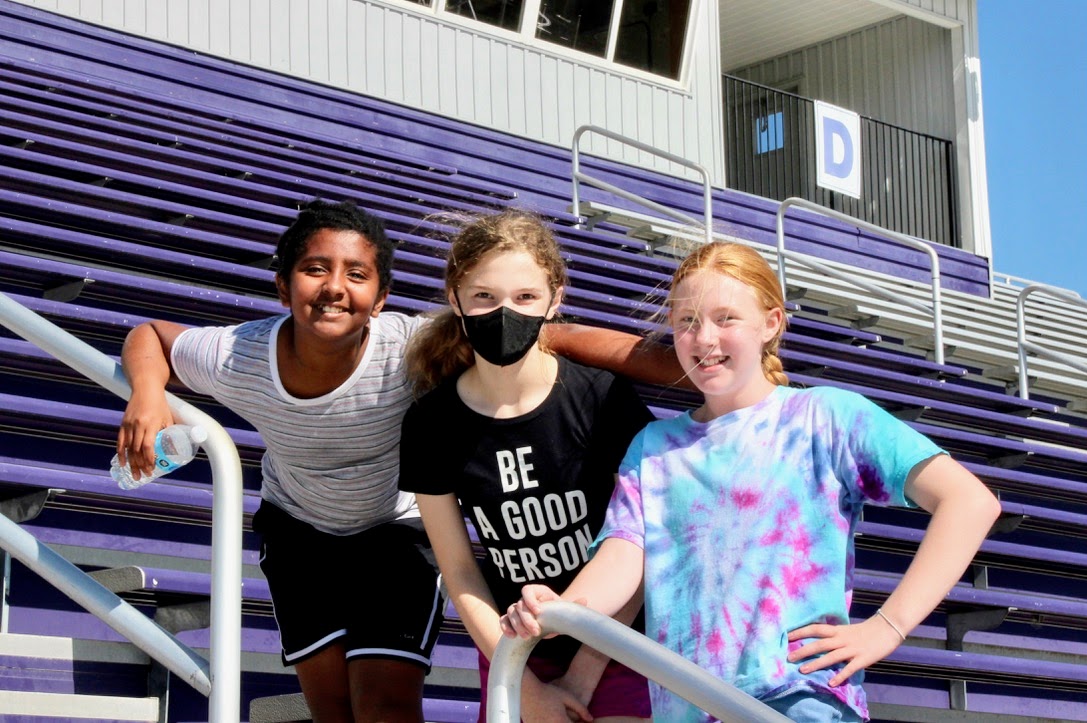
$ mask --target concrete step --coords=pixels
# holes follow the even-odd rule
[[[309,709],[301,693],[255,699],[250,703],[249,716],[250,723],[304,723],[312,720]],[[423,702],[424,719],[430,723],[472,723],[478,719],[479,700],[455,700],[426,697]]]
[[[38,721],[59,720],[105,721],[142,721],[153,723],[159,719],[159,700],[153,697],[137,698],[75,694],[1,690],[0,695],[0,709],[3,713],[3,720],[13,722],[20,719]]]

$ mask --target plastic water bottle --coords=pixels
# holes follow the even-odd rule
[[[169,473],[186,464],[194,458],[199,445],[208,438],[204,427],[176,424],[163,429],[155,437],[155,463],[153,472],[149,476],[142,473],[139,479],[134,478],[128,465],[121,465],[117,454],[112,458],[110,474],[122,490],[131,490],[143,486],[154,479]]]

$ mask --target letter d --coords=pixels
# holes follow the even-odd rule
[[[823,117],[823,152],[824,172],[838,178],[848,178],[852,172],[854,152],[852,138],[846,125],[834,118]],[[842,160],[836,160],[839,155]]]

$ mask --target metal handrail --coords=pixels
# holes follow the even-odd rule
[[[939,258],[933,247],[925,242],[903,234],[885,229],[873,224],[798,197],[790,197],[781,202],[776,215],[777,253],[778,275],[783,294],[787,293],[785,259],[789,258],[839,280],[859,287],[869,292],[932,315],[934,331],[935,361],[939,364],[944,364],[943,321],[940,278]],[[794,206],[831,217],[889,238],[900,243],[925,252],[929,256],[931,272],[931,305],[898,296],[875,284],[871,284],[825,265],[803,254],[785,250],[784,217],[787,209]]]
[[[712,201],[709,171],[699,164],[612,131],[591,124],[581,126],[575,131],[572,142],[572,213],[577,216],[581,216],[579,181],[601,189],[623,198],[649,208],[690,225],[703,227],[706,243],[712,242]],[[693,170],[700,174],[703,180],[704,218],[702,222],[689,215],[650,200],[582,172],[580,168],[580,139],[587,132],[592,132],[620,142]]]
[[[1029,399],[1028,352],[1061,362],[1087,374],[1087,362],[1046,348],[1027,340],[1026,335],[1025,301],[1033,293],[1045,293],[1080,307],[1087,308],[1087,302],[1075,292],[1039,283],[1032,283],[1019,291],[1016,302],[1018,351],[1019,361],[1019,396],[1023,399]]]
[[[775,723],[788,721],[788,718],[663,646],[617,621],[581,605],[567,602],[555,601],[543,605],[538,619],[543,635],[554,633],[570,635],[675,693],[722,721],[734,721]],[[524,667],[533,648],[541,639],[512,639],[503,636],[494,653],[488,686],[487,723],[507,723],[520,720],[520,685]]]
[[[14,556],[204,695],[209,696],[209,720],[213,723],[237,722],[240,715],[241,621],[242,476],[239,455],[229,435],[212,417],[171,394],[166,395],[173,414],[185,424],[203,426],[209,434],[203,445],[211,465],[213,483],[210,666],[198,654],[11,521],[0,515],[0,544]],[[125,400],[132,391],[119,365],[104,354],[0,292],[0,323]]]

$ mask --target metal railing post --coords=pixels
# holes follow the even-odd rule
[[[854,285],[888,299],[932,315],[934,339],[934,356],[936,363],[943,364],[945,360],[943,337],[943,320],[940,265],[938,255],[931,244],[897,232],[887,230],[873,224],[798,197],[791,197],[782,201],[776,214],[777,272],[783,295],[787,295],[786,258],[794,260],[829,276]],[[928,306],[914,300],[901,298],[878,286],[850,276],[818,262],[803,254],[787,251],[785,246],[784,220],[787,209],[794,206],[839,220],[880,235],[923,252],[929,257],[932,305]]]
[[[1026,335],[1025,302],[1032,293],[1048,294],[1071,304],[1087,308],[1087,301],[1074,292],[1042,284],[1032,283],[1020,290],[1016,302],[1017,324],[1017,334],[1019,365],[1018,374],[1019,385],[1018,396],[1023,399],[1029,399],[1028,351],[1037,355],[1058,361],[1081,371],[1087,373],[1087,363],[1028,341]]]
[[[226,723],[239,720],[240,708],[241,610],[241,568],[243,493],[240,461],[236,448],[226,431],[210,416],[172,394],[166,394],[169,404],[176,417],[187,424],[203,426],[209,433],[203,446],[211,464],[213,487],[212,532],[212,584],[210,689],[196,688],[209,697],[209,718],[212,723]],[[0,323],[19,335],[122,398],[129,399],[131,390],[120,366],[106,355],[16,302],[5,294],[0,293]],[[127,630],[118,629],[146,652],[169,668],[171,664],[140,644],[144,634],[136,633],[140,640],[127,635]],[[74,570],[95,585],[101,586],[73,566]],[[141,614],[136,613],[151,626],[158,626]],[[116,597],[119,606],[130,606]],[[192,676],[181,674],[185,680]]]
[[[544,604],[538,621],[544,634],[557,633],[571,636],[665,687],[723,722],[779,723],[789,721],[786,717],[649,638],[610,618],[580,605],[557,601]],[[493,657],[488,688],[487,723],[507,723],[520,720],[520,684],[525,664],[538,639],[525,640],[502,637]]]
[[[575,131],[572,142],[572,212],[580,217],[580,203],[579,182],[583,182],[693,226],[702,226],[706,243],[712,242],[712,195],[709,172],[701,165],[618,133],[593,125],[583,125]],[[584,173],[580,169],[580,140],[586,132],[595,133],[693,170],[700,174],[703,180],[703,207],[704,217],[702,222],[687,214],[677,211]]]
[[[152,621],[148,617],[107,589],[4,515],[0,515],[0,541],[10,554],[70,598],[121,634],[203,695],[210,695],[212,688],[207,661]]]

